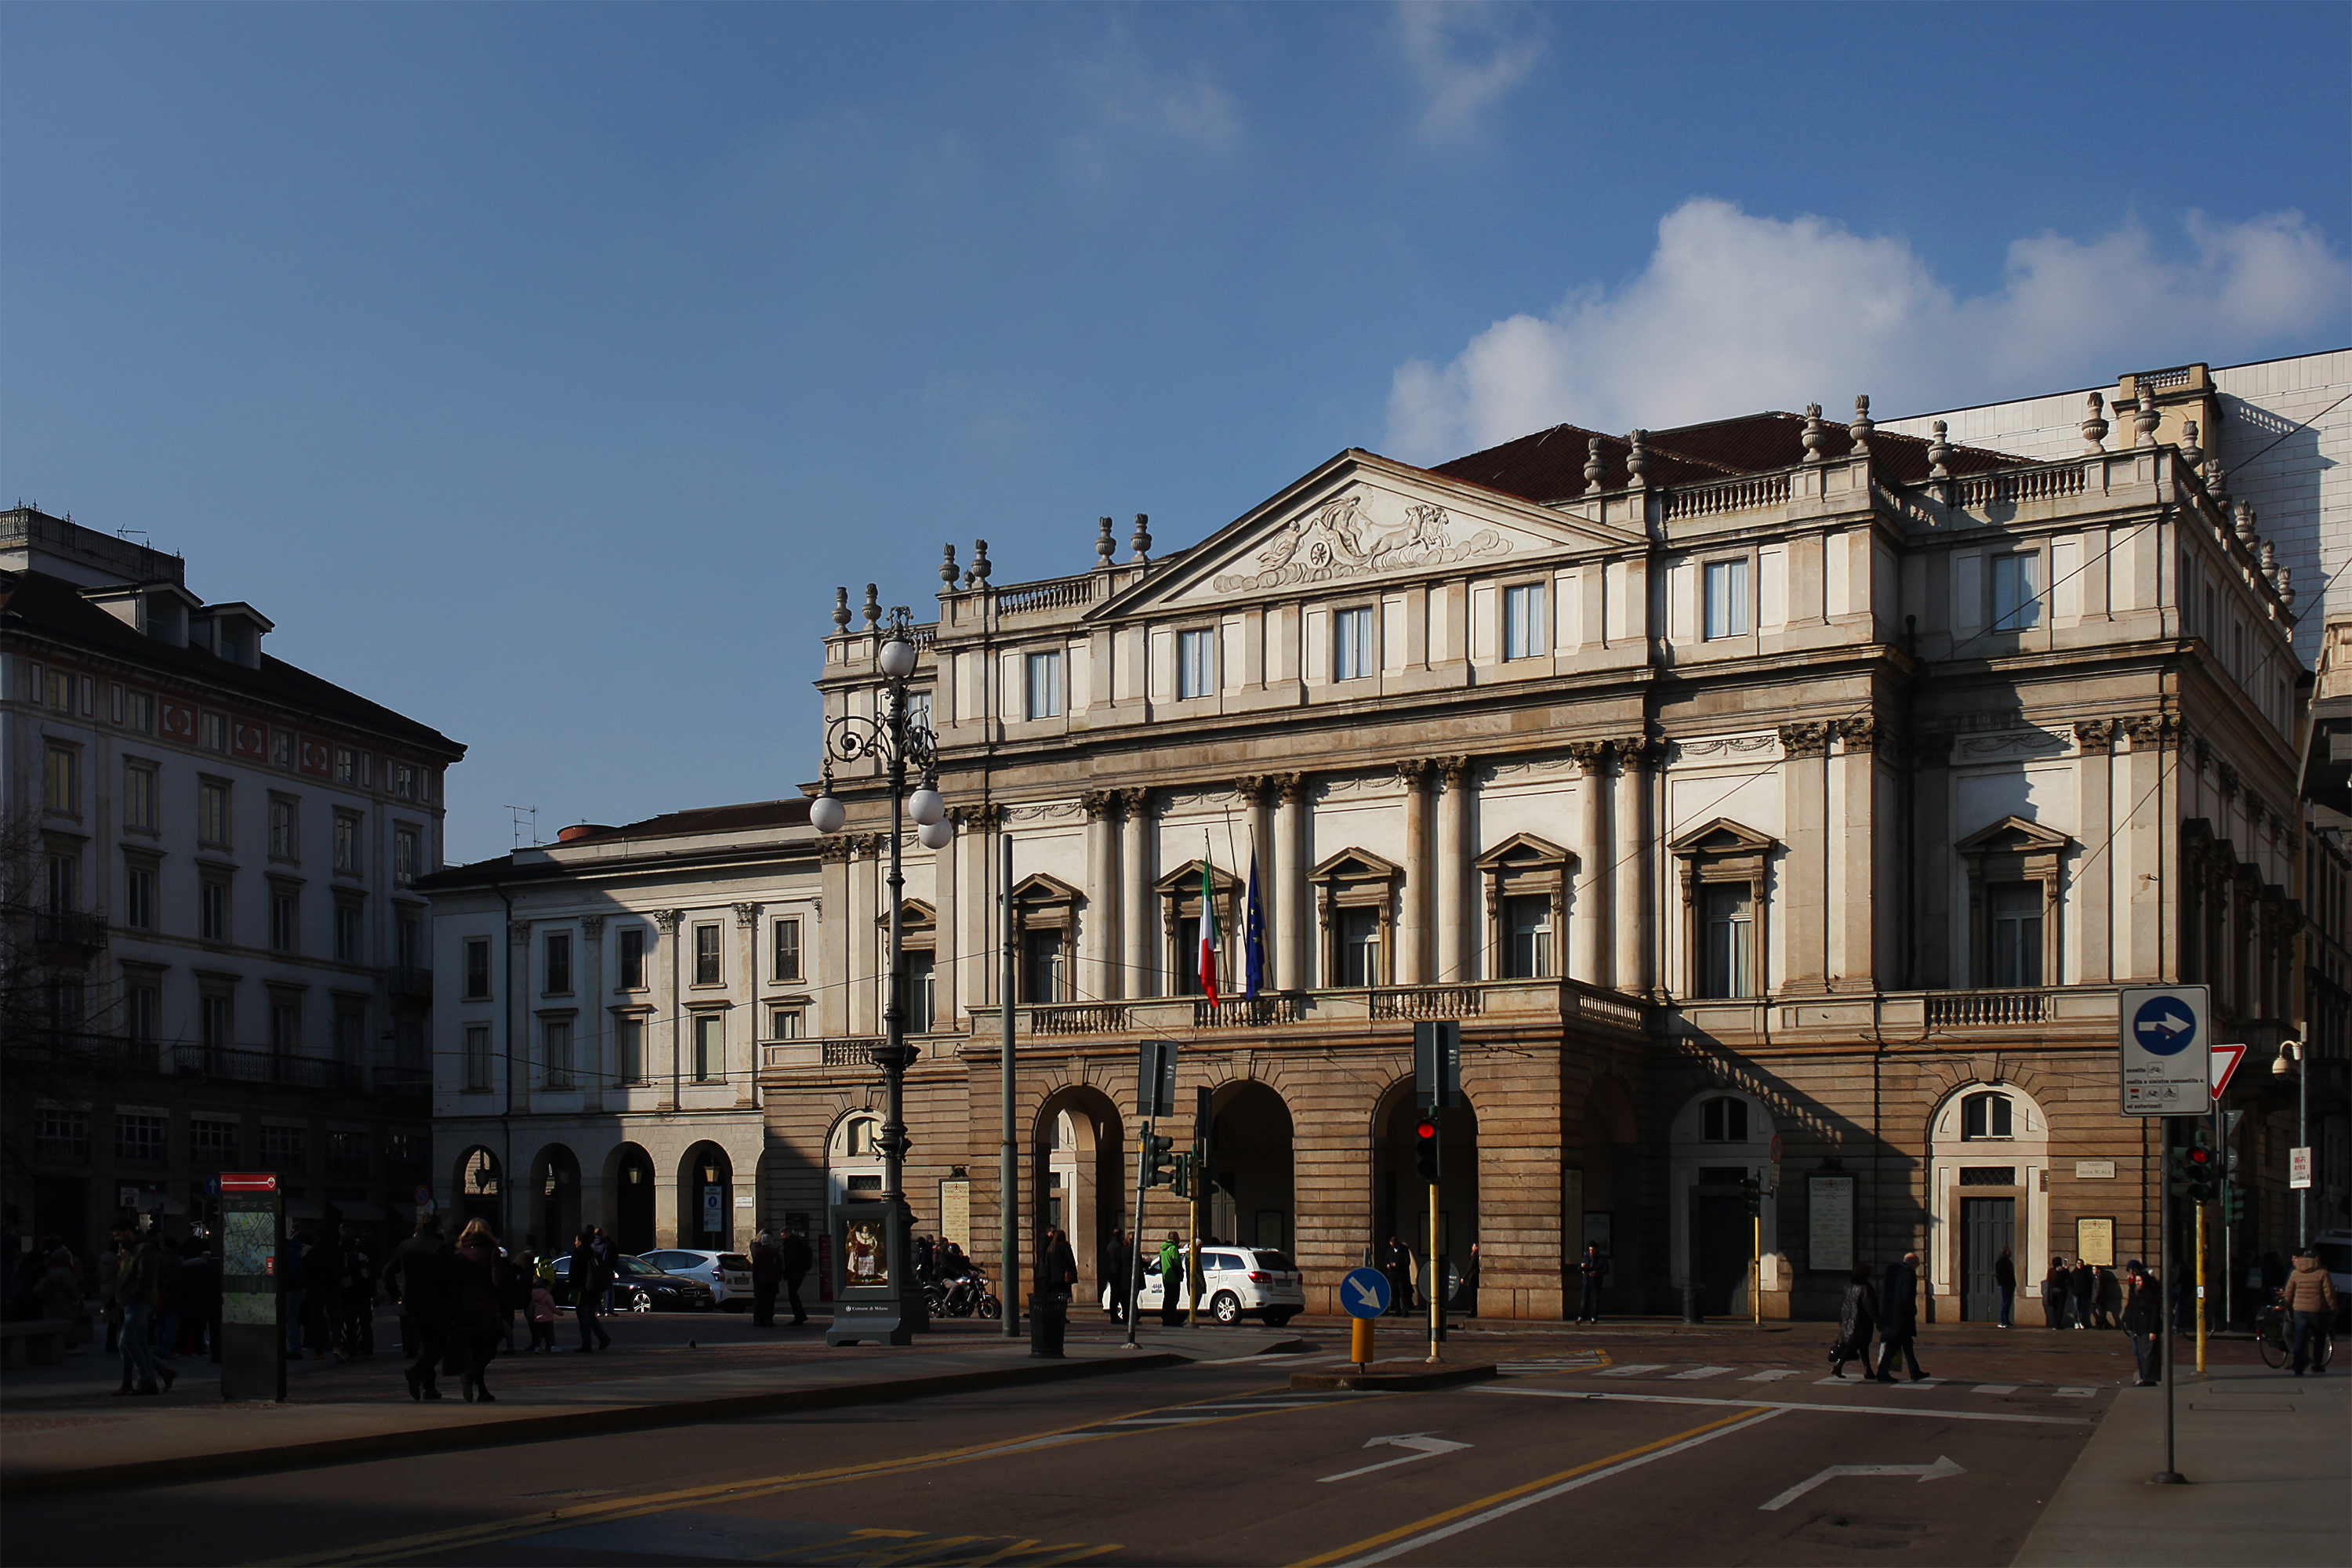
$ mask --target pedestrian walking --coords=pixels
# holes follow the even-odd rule
[[[2053,1330],[2068,1328],[2069,1303],[2071,1300],[2070,1278],[2066,1259],[2063,1257],[2053,1257],[2049,1274],[2042,1284],[2046,1326]]]
[[[1065,1231],[1057,1226],[1048,1228],[1042,1238],[1035,1289],[1043,1295],[1058,1296],[1066,1303],[1073,1293],[1077,1277],[1074,1254]]]
[[[2300,1378],[2308,1364],[2314,1375],[2324,1375],[2325,1369],[2313,1355],[2313,1339],[2331,1322],[2337,1310],[2338,1296],[2328,1271],[2322,1268],[2313,1249],[2305,1246],[2294,1252],[2292,1266],[2280,1297],[2289,1313],[2292,1331],[2292,1373]]]
[[[1600,1297],[1609,1271],[1609,1258],[1596,1244],[1588,1244],[1578,1266],[1580,1285],[1577,1323],[1598,1323],[1600,1312]]]
[[[1830,1352],[1831,1375],[1843,1379],[1843,1366],[1850,1359],[1862,1361],[1865,1381],[1871,1378],[1870,1342],[1876,1327],[1876,1295],[1873,1289],[1871,1270],[1867,1264],[1856,1264],[1852,1270],[1840,1305],[1839,1335]]]
[[[1183,1317],[1182,1290],[1183,1282],[1182,1250],[1177,1233],[1169,1231],[1159,1251],[1159,1258],[1162,1293],[1161,1316],[1164,1328],[1181,1325]]]
[[[401,1310],[404,1344],[413,1349],[414,1356],[403,1370],[413,1401],[443,1398],[436,1384],[436,1373],[448,1346],[451,1296],[450,1252],[438,1215],[428,1213],[418,1219],[415,1234],[401,1244],[385,1268],[383,1284]]]
[[[793,1314],[791,1326],[801,1326],[808,1321],[800,1292],[801,1283],[812,1267],[814,1253],[807,1241],[788,1219],[779,1247],[781,1276]]]
[[[603,1309],[611,1278],[593,1228],[578,1233],[569,1264],[569,1275],[575,1295],[575,1313],[581,1331],[581,1342],[573,1353],[588,1353],[611,1347],[611,1339],[597,1320]]]
[[[467,1222],[453,1255],[450,1333],[462,1359],[462,1392],[467,1402],[495,1402],[484,1377],[508,1319],[510,1270],[488,1224],[478,1218]]]
[[[2126,1263],[2122,1324],[2134,1354],[2136,1365],[2135,1386],[2152,1386],[2160,1379],[2164,1318],[2163,1291],[2160,1280],[2137,1258]]]
[[[346,1224],[341,1230],[339,1264],[340,1312],[333,1337],[338,1359],[346,1363],[374,1354],[373,1328],[377,1271],[356,1227]]]
[[[2088,1331],[2093,1325],[2093,1304],[2095,1292],[2095,1270],[2086,1258],[2078,1258],[2069,1276],[2070,1295],[2074,1328]]]
[[[1391,1315],[1408,1315],[1411,1304],[1411,1277],[1413,1259],[1410,1249],[1393,1234],[1388,1240],[1382,1260],[1383,1270],[1389,1281],[1391,1297],[1389,1311]]]
[[[534,1275],[530,1277],[529,1317],[530,1331],[530,1352],[551,1354],[554,1350],[554,1332],[558,1311],[550,1282]]]
[[[1916,1359],[1913,1342],[1916,1337],[1918,1254],[1906,1251],[1901,1262],[1888,1265],[1880,1301],[1877,1330],[1882,1342],[1875,1381],[1894,1383],[1893,1369],[1899,1355],[1914,1383],[1927,1378]]]
[[[160,1281],[156,1240],[152,1235],[142,1235],[132,1226],[120,1226],[115,1233],[122,1252],[113,1296],[122,1313],[120,1344],[122,1367],[122,1384],[114,1392],[119,1395],[154,1395],[170,1386],[177,1374],[168,1366],[159,1368],[152,1356],[152,1321]],[[159,1371],[163,1389],[158,1389]]]
[[[770,1232],[761,1231],[757,1236],[750,1252],[753,1293],[751,1321],[753,1327],[770,1329],[774,1327],[774,1307],[782,1275],[781,1254]]]
[[[2003,1247],[1996,1258],[1993,1270],[1999,1299],[1997,1326],[2005,1329],[2011,1328],[2016,1285],[2015,1268],[2011,1247]]]

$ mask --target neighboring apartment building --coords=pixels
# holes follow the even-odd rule
[[[266,653],[271,621],[245,602],[207,604],[186,588],[182,559],[24,507],[0,513],[0,783],[5,783],[5,1204],[19,1230],[63,1237],[79,1253],[121,1214],[156,1215],[180,1228],[202,1216],[211,1177],[223,1169],[279,1172],[295,1217],[317,1217],[330,1201],[357,1223],[406,1223],[416,1187],[429,1180],[428,1049],[433,992],[425,900],[415,885],[441,861],[444,773],[465,751],[441,733]]]
[[[908,843],[907,932],[922,1056],[908,1080],[916,1222],[995,1255],[999,947],[1013,923],[1024,1225],[1064,1224],[1088,1274],[1131,1205],[1138,1048],[1177,1039],[1180,1104],[1212,1091],[1213,1234],[1295,1250],[1324,1311],[1341,1271],[1426,1223],[1411,1152],[1412,1023],[1461,1019],[1466,1109],[1447,1114],[1442,1248],[1456,1263],[1478,1245],[1484,1314],[1561,1316],[1567,1262],[1591,1239],[1613,1252],[1612,1310],[1751,1310],[1744,1180],[1764,1180],[1762,1310],[1830,1314],[1849,1266],[1921,1249],[1939,1317],[1988,1317],[2000,1249],[2032,1279],[2053,1252],[2116,1261],[2155,1250],[2162,1146],[2189,1130],[2117,1114],[2118,992],[2135,984],[2209,984],[2216,1028],[2263,1069],[2299,1016],[2312,883],[2342,868],[2307,841],[2299,798],[2308,679],[2295,654],[2295,595],[2264,530],[2316,531],[2293,504],[2255,522],[2220,494],[2218,467],[2183,426],[2205,384],[2192,371],[2125,379],[2118,405],[2083,411],[2066,449],[2030,453],[1778,412],[1622,437],[1564,426],[1427,469],[1347,450],[1186,551],[1155,561],[1141,519],[1126,563],[1105,519],[1091,572],[1000,588],[982,551],[960,575],[951,548],[917,670],[961,837],[936,857]],[[825,843],[814,1040],[762,1047],[772,1203],[806,1212],[826,1201],[881,1096],[864,1055],[881,1029],[886,796],[871,771],[835,765],[850,829]],[[2293,1239],[2279,1143],[2294,1103],[2262,1069],[2231,1089],[2259,1187],[2240,1250]],[[844,596],[818,678],[827,719],[873,710],[879,602],[856,627]],[[1240,999],[1253,868],[1261,889],[1265,993]],[[1194,995],[1202,921],[1213,921],[1224,996]],[[2340,1087],[2345,1040],[2325,1030],[2314,1048]],[[1180,1219],[1161,1192],[1141,1217],[1153,1235]]]
[[[623,1249],[747,1247],[757,1226],[786,1217],[761,1197],[772,1190],[757,1053],[808,1033],[818,934],[816,848],[804,798],[678,812],[624,826],[568,826],[552,844],[447,870],[423,882],[434,903],[436,963],[442,998],[434,1058],[435,1181],[441,1200],[461,1215],[482,1215],[512,1241],[567,1242],[583,1222],[604,1226]]]

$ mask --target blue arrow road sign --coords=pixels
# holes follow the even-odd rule
[[[2196,1019],[2192,1010],[2175,997],[2158,995],[2145,1002],[2135,1014],[2133,1026],[2136,1038],[2141,1048],[2158,1056],[2173,1056],[2189,1046],[2196,1039]]]
[[[1388,1280],[1379,1270],[1367,1267],[1351,1269],[1343,1279],[1340,1289],[1343,1310],[1351,1317],[1362,1319],[1377,1318],[1385,1315],[1391,1304],[1391,1291]]]

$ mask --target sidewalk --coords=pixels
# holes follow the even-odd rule
[[[2352,1560],[2352,1379],[2340,1373],[2295,1379],[2282,1370],[2217,1366],[2204,1379],[2184,1373],[2175,1393],[2177,1468],[2189,1484],[2159,1487],[2148,1479],[2164,1467],[2162,1389],[2122,1389],[2014,1561],[2019,1568],[2120,1563],[2154,1565],[2242,1563],[2338,1565]]]
[[[287,1403],[219,1402],[209,1365],[189,1358],[174,1396],[125,1402],[72,1388],[31,1400],[14,1373],[0,1422],[0,1497],[61,1492],[298,1468],[389,1457],[907,1399],[1299,1349],[1297,1338],[1273,1331],[1222,1331],[1213,1338],[1177,1331],[1142,1333],[1138,1349],[1073,1336],[1065,1360],[1031,1359],[1026,1341],[939,1333],[908,1349],[862,1348],[829,1352],[811,1341],[759,1352],[647,1352],[617,1359],[540,1357],[527,1369],[510,1357],[493,1363],[494,1405],[467,1405],[449,1378],[441,1402],[412,1403],[402,1390],[396,1356],[351,1368],[311,1363],[290,1376]],[[48,1370],[89,1381],[90,1369]]]

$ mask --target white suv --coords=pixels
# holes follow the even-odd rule
[[[1204,1246],[1200,1253],[1206,1313],[1220,1324],[1231,1324],[1246,1316],[1261,1317],[1270,1326],[1280,1327],[1304,1309],[1303,1279],[1294,1261],[1284,1252],[1263,1248]],[[1138,1306],[1139,1312],[1158,1311],[1163,1300],[1158,1251],[1147,1248]],[[1189,1292],[1179,1283],[1179,1306],[1190,1306]],[[1107,1286],[1102,1300],[1106,1310],[1110,1309],[1110,1292]]]
[[[661,1249],[638,1255],[666,1273],[701,1280],[712,1289],[716,1305],[726,1311],[748,1310],[752,1301],[753,1290],[750,1258],[743,1254],[694,1249]]]

